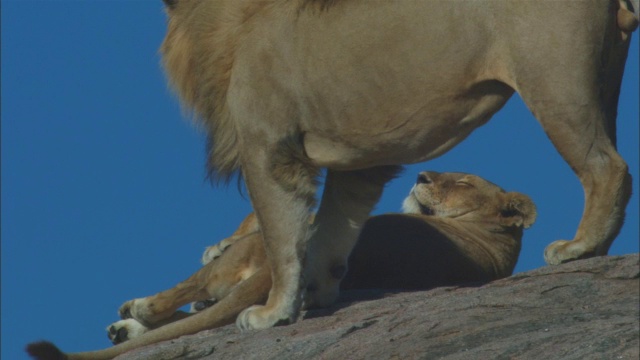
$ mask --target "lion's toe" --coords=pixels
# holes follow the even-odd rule
[[[548,245],[544,252],[545,261],[550,265],[557,265],[571,261],[587,258],[595,256],[594,251],[587,248],[582,242],[574,240],[573,241],[559,240]]]
[[[241,331],[265,329],[276,326],[287,325],[295,322],[295,318],[291,316],[280,316],[274,311],[262,305],[255,305],[246,309],[239,314],[236,321],[236,325]]]

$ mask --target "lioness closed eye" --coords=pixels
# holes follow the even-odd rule
[[[480,177],[468,174],[424,172],[419,174],[417,181],[403,205],[404,214],[390,214],[371,217],[365,224],[356,246],[349,259],[349,269],[330,268],[315,280],[327,286],[339,281],[347,271],[342,283],[342,289],[382,288],[391,289],[424,289],[439,286],[488,281],[508,276],[512,273],[519,254],[523,229],[529,227],[536,219],[535,204],[525,195],[514,192],[507,192]],[[126,302],[119,310],[122,319],[106,328],[113,343],[123,343],[112,348],[92,353],[67,354],[68,359],[107,359],[134,348],[230,323],[245,308],[266,301],[271,284],[271,275],[256,217],[251,213],[232,236],[206,250],[203,259],[205,265],[190,278],[173,288],[155,295]],[[33,344],[30,350],[44,360],[60,354],[51,343]],[[318,282],[311,282],[306,290],[305,305],[310,307],[326,300],[318,297]],[[201,313],[183,320],[177,321],[190,315],[176,310],[189,302],[196,302]],[[308,257],[314,259],[326,255],[310,252]]]

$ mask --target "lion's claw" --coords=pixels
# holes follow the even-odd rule
[[[576,241],[558,240],[547,246],[544,252],[545,261],[550,265],[557,265],[571,261],[577,260],[594,256],[596,255],[594,251],[587,249],[582,242]]]
[[[284,317],[276,316],[275,311],[269,311],[266,306],[259,305],[255,305],[246,309],[239,314],[236,321],[236,326],[242,331],[266,329],[275,326],[287,325],[295,322],[295,318],[291,317]]]

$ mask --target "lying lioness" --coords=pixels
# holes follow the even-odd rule
[[[417,181],[403,205],[404,214],[391,214],[372,217],[366,222],[357,244],[349,260],[349,270],[334,268],[336,278],[343,278],[342,289],[382,288],[389,289],[423,289],[439,286],[488,281],[508,276],[512,273],[520,251],[522,232],[536,220],[536,208],[530,198],[520,193],[506,192],[499,187],[477,176],[459,173],[446,173],[424,172],[419,174]],[[66,359],[108,359],[134,348],[231,323],[243,309],[265,301],[269,293],[272,279],[256,217],[252,214],[247,217],[233,236],[206,250],[203,258],[204,266],[187,280],[168,290],[155,295],[126,302],[118,311],[123,319],[108,327],[109,336],[114,343],[126,342],[106,350],[66,355]],[[55,346],[49,343],[29,344],[28,352],[38,359],[60,359],[65,358]],[[197,302],[198,311],[216,301],[214,305],[187,319],[190,314],[176,310],[189,302]],[[316,305],[315,290],[319,284],[310,283],[307,289],[304,303],[307,308]]]

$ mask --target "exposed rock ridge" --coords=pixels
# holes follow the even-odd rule
[[[338,304],[331,308],[305,312],[303,320],[293,325],[266,330],[241,333],[232,325],[144,348],[125,354],[118,359],[342,359],[607,359],[640,359],[640,269],[638,253],[624,256],[594,258],[522,273],[478,287],[449,287],[417,292],[353,291],[344,294]]]

